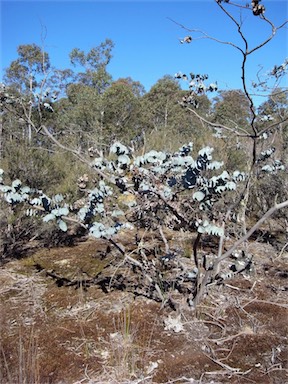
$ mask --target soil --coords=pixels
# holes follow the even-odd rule
[[[0,267],[0,382],[4,384],[29,383],[51,384],[92,383],[238,383],[284,384],[288,382],[288,308],[287,299],[288,281],[287,250],[280,243],[277,248],[265,240],[255,238],[249,244],[249,250],[253,255],[253,271],[235,276],[219,285],[209,285],[208,294],[196,309],[189,308],[179,295],[176,311],[162,303],[123,288],[101,287],[91,282],[91,277],[106,269],[116,255],[107,251],[107,244],[99,240],[87,240],[74,246],[38,250],[34,255],[18,260],[13,260]],[[118,266],[114,264],[115,277],[126,273],[120,260]],[[126,241],[132,240],[128,234]]]

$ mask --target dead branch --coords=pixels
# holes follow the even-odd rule
[[[227,131],[232,133],[233,134],[238,137],[251,137],[251,134],[243,128],[239,127],[238,126],[238,130],[237,130],[234,128],[229,127],[219,123],[213,123],[201,116],[193,109],[188,107],[185,108],[188,110],[192,113],[202,122],[213,128],[219,128]]]
[[[288,206],[288,200],[285,201],[281,203],[275,204],[275,206],[270,208],[258,221],[247,233],[247,234],[234,243],[232,247],[227,251],[219,258],[217,258],[216,263],[220,262],[231,255],[242,243],[249,239],[254,232],[259,228],[262,223],[275,213],[275,212]]]

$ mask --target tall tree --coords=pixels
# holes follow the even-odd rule
[[[198,141],[202,134],[203,128],[199,120],[186,111],[181,104],[181,100],[185,96],[187,92],[182,90],[178,80],[171,76],[167,75],[157,81],[155,85],[143,97],[143,106],[144,110],[143,114],[145,121],[148,133],[151,132],[151,144],[159,144],[159,149],[163,149],[163,146],[172,145],[171,149],[177,149],[183,142]],[[208,113],[210,102],[206,95],[198,96],[199,102],[199,113]]]
[[[18,58],[12,62],[5,72],[4,80],[7,85],[12,86],[19,92],[23,93],[32,92],[35,87],[40,84],[39,81],[39,75],[44,76],[50,68],[50,61],[48,53],[42,50],[43,49],[35,44],[28,44],[26,45],[21,45],[17,48]]]
[[[21,129],[23,132],[23,122],[26,121],[26,131],[25,135],[30,143],[32,139],[33,118],[37,116],[36,120],[42,119],[45,114],[45,107],[52,109],[49,103],[51,90],[48,85],[48,79],[52,71],[49,56],[43,49],[35,44],[28,44],[26,45],[21,45],[17,48],[18,58],[11,63],[9,67],[5,71],[4,80],[6,85],[15,98],[19,98],[20,102],[16,105],[11,98],[10,106],[6,109],[6,113],[16,116],[21,118]],[[37,110],[37,114],[34,114],[35,110]],[[4,123],[4,133],[6,130]],[[17,136],[20,136],[18,131]]]
[[[86,53],[78,48],[73,49],[70,54],[70,58],[71,64],[75,67],[80,67],[84,68],[84,73],[79,71],[77,75],[77,79],[79,82],[92,87],[96,89],[99,93],[103,93],[107,87],[111,83],[112,77],[107,71],[107,67],[112,57],[112,51],[114,44],[111,39],[106,39],[106,40]]]
[[[230,124],[244,128],[249,125],[249,119],[251,116],[249,108],[249,103],[245,95],[242,90],[230,90],[226,91],[219,91],[219,95],[214,98],[213,109],[213,117],[212,121],[217,122],[221,124]]]
[[[103,107],[104,116],[103,120],[104,128],[104,134],[106,138],[106,142],[111,142],[111,139],[115,139],[129,141],[139,134],[141,131],[141,120],[140,116],[141,112],[141,96],[144,92],[144,87],[139,82],[135,82],[130,78],[121,78],[112,83],[110,87],[105,92],[103,96]]]
[[[157,81],[156,83],[144,97],[143,99],[146,105],[147,118],[155,129],[163,127],[167,128],[174,118],[176,113],[174,112],[182,110],[178,104],[180,97],[180,93],[181,89],[179,83],[171,76],[167,75]]]

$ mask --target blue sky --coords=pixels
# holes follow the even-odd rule
[[[108,38],[114,40],[113,58],[108,68],[114,80],[120,77],[129,77],[142,83],[147,91],[165,74],[173,75],[177,72],[188,73],[207,73],[211,82],[218,81],[220,89],[241,88],[240,65],[241,55],[230,46],[218,44],[207,39],[196,40],[189,44],[180,44],[179,40],[190,33],[171,21],[170,18],[190,29],[199,29],[218,39],[239,43],[239,37],[232,22],[226,17],[213,0],[163,1],[49,1],[1,0],[1,78],[3,74],[3,70],[13,60],[17,58],[17,45],[35,43],[42,46],[41,33],[46,31],[45,50],[49,53],[52,65],[62,69],[69,67],[69,52],[76,47],[87,51]],[[279,31],[273,41],[250,57],[247,75],[247,80],[252,80],[262,64],[264,74],[276,64],[281,64],[288,55],[288,32],[287,26]],[[260,42],[271,33],[269,27],[247,10],[242,10],[243,29],[251,43],[251,47]],[[278,26],[288,17],[287,11],[288,1],[263,0],[266,10],[265,16]],[[239,19],[240,9],[229,6],[228,9]],[[238,0],[239,4],[246,1]]]

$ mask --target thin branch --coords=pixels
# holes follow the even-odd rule
[[[88,165],[90,168],[91,164],[91,163],[77,151],[62,144],[50,133],[48,128],[44,125],[41,125],[40,129],[52,140],[57,146],[63,149],[68,152],[70,152],[76,157],[84,163]],[[116,184],[116,183],[115,179],[111,176],[109,176],[104,173],[100,170],[95,168],[92,169],[101,176],[101,177],[114,184]]]
[[[263,42],[246,53],[249,54],[250,54],[257,50],[261,48],[265,45],[270,41],[271,41],[279,29],[283,28],[288,22],[288,20],[283,23],[278,27],[274,27],[276,26],[268,19],[263,15],[261,15],[261,19],[267,22],[271,27],[272,31],[271,30],[271,35]]]
[[[184,216],[178,212],[178,211],[174,206],[170,204],[162,194],[152,190],[148,192],[150,192],[154,194],[164,202],[166,206],[176,217],[181,222],[184,227],[189,228],[190,228],[191,224],[188,220],[186,220]]]
[[[221,3],[216,1],[218,5],[222,10],[233,22],[237,27],[239,33],[244,43],[245,47],[245,51],[238,47],[238,49],[242,52],[243,56],[245,56],[245,52],[247,52],[248,48],[248,43],[246,39],[241,30],[241,24],[237,22],[237,20],[223,7]]]
[[[117,248],[122,255],[123,256],[125,256],[125,248],[121,245],[114,241],[113,239],[109,238],[109,239],[104,237],[104,239],[108,241],[116,248]]]
[[[251,96],[253,96],[267,98],[271,96],[271,90],[275,89],[278,87],[276,86],[274,87],[270,87],[270,92],[265,94],[255,93],[250,93]],[[281,90],[281,91],[273,93],[273,96],[282,95],[280,94],[284,94],[288,91],[286,90]]]
[[[249,102],[249,106],[252,116],[250,125],[254,133],[252,137],[246,130],[240,129],[243,133],[244,130],[245,136],[250,137],[254,140],[253,143],[253,158],[252,163],[254,164],[256,161],[256,139],[259,135],[259,134],[255,125],[256,116],[255,107],[254,103],[252,99],[252,95],[248,91],[246,80],[246,64],[248,55],[252,54],[252,53],[266,45],[275,35],[278,29],[282,28],[286,25],[287,21],[283,22],[279,27],[275,27],[275,25],[263,15],[261,15],[261,19],[268,23],[272,27],[271,35],[265,40],[260,44],[253,48],[249,50],[248,47],[248,42],[241,29],[243,23],[240,23],[234,18],[232,14],[228,12],[222,4],[222,3],[216,0],[216,3],[227,16],[236,26],[239,34],[244,43],[245,49],[243,49],[237,45],[231,42],[225,41],[220,40],[208,35],[207,33],[201,30],[195,29],[190,29],[179,23],[170,18],[167,18],[177,25],[189,32],[194,33],[200,33],[203,35],[193,40],[206,38],[219,43],[231,46],[238,50],[242,53],[243,57],[241,68],[241,76],[243,89],[246,96]],[[233,132],[238,136],[243,136],[238,129],[235,133],[235,128],[234,130],[228,127],[214,125],[205,119],[200,116],[193,110],[189,108],[192,113],[203,122],[212,126],[225,129]],[[242,6],[235,3],[228,3],[231,5],[247,9],[247,7]],[[250,11],[251,9],[249,6],[248,8]]]
[[[201,237],[202,234],[198,232],[197,235],[197,236],[194,242],[193,243],[193,250],[194,262],[196,267],[199,268],[199,264],[198,260],[197,251],[198,247]]]
[[[221,361],[213,358],[206,353],[203,352],[204,355],[213,362],[218,365],[222,367],[223,368],[227,369],[230,373],[230,375],[232,371],[233,372],[239,374],[245,374],[251,371],[251,370],[245,372],[242,372],[240,368],[234,368],[230,366],[227,364],[222,363]]]
[[[279,125],[280,124],[281,124],[286,121],[288,121],[288,115],[287,117],[280,121],[274,123],[265,128],[258,132],[259,137],[260,136],[264,133]]]
[[[250,238],[253,233],[257,230],[262,223],[278,210],[283,208],[288,207],[288,200],[284,201],[284,202],[277,204],[268,210],[249,231],[237,241],[234,244],[228,251],[221,255],[221,250],[218,250],[218,256],[214,262],[213,269],[205,271],[205,273],[197,289],[196,293],[194,297],[194,306],[197,307],[206,290],[206,287],[213,277],[215,277],[220,267],[221,261],[225,259],[231,255],[241,244]],[[223,246],[220,237],[220,242],[219,246]]]
[[[173,18],[168,17],[167,19],[168,19],[188,32],[195,33],[200,33],[204,36],[193,38],[193,41],[198,40],[204,39],[208,39],[224,45],[229,45],[240,51],[243,55],[244,54],[243,50],[240,47],[233,43],[228,41],[223,41],[219,39],[213,37],[209,35],[205,32],[201,30],[197,29],[190,29],[172,19]]]
[[[225,126],[225,125],[218,123],[213,123],[203,117],[199,115],[196,111],[189,107],[186,107],[186,109],[193,113],[199,120],[214,128],[218,128],[231,132],[237,136],[240,137],[251,137],[251,134],[247,131],[245,129],[241,128],[238,127],[238,131],[233,128]]]
[[[257,131],[254,125],[254,123],[256,116],[254,108],[254,104],[252,99],[247,89],[246,82],[245,70],[246,68],[246,63],[248,52],[248,44],[247,40],[243,34],[241,30],[241,24],[238,23],[234,18],[222,5],[222,4],[217,2],[218,5],[229,18],[234,22],[243,41],[245,46],[245,50],[246,51],[242,50],[241,51],[243,55],[243,59],[241,67],[242,74],[241,76],[243,89],[246,96],[249,101],[249,104],[250,110],[252,114],[252,120],[250,124],[254,133],[255,137],[257,136]],[[253,159],[253,163],[255,162],[256,156],[255,140],[254,139]]]
[[[285,250],[288,246],[288,242],[286,242],[286,243],[282,248],[279,254],[275,259],[274,257],[274,261],[279,258],[281,258],[281,257]]]
[[[244,236],[234,243],[234,245],[219,258],[215,262],[218,263],[230,256],[242,243],[249,239],[254,232],[259,228],[262,223],[266,220],[278,210],[288,207],[288,200],[284,201],[284,202],[277,204],[269,209],[257,222]]]

